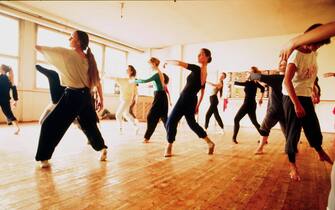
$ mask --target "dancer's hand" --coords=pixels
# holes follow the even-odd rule
[[[297,117],[300,118],[304,117],[306,114],[306,113],[304,109],[300,103],[294,106]]]
[[[96,101],[96,105],[95,106],[97,111],[100,112],[102,109],[103,111],[104,106],[103,103],[103,101],[99,99],[97,100]]]
[[[14,100],[12,103],[13,107],[16,107],[17,105],[17,101]]]
[[[199,106],[197,105],[195,109],[195,114],[198,114],[199,110]]]
[[[260,99],[258,103],[260,106],[262,105],[263,101],[263,99]]]
[[[292,53],[294,49],[294,45],[292,41],[290,41],[286,43],[283,47],[280,52],[280,55],[279,56],[281,61],[287,61],[289,57]]]

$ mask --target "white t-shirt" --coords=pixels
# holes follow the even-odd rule
[[[331,210],[335,210],[335,164],[333,164],[331,175],[331,190],[329,194],[328,203],[328,208],[326,209]]]
[[[74,50],[64,48],[60,47],[49,47],[41,46],[41,52],[44,56],[47,61],[48,62],[56,67],[60,77],[61,85],[63,86],[75,88],[80,88],[89,87],[88,72],[88,62],[86,58],[84,58],[78,53]]]
[[[317,76],[318,67],[317,66],[317,54],[316,52],[312,52],[308,54],[295,50],[288,59],[287,64],[295,64],[295,65],[297,69],[293,78],[292,81],[295,92],[297,96],[303,96],[308,97],[312,96],[313,89],[315,80]],[[288,94],[287,90],[284,84],[282,93],[285,95],[289,95]]]
[[[133,100],[133,98],[136,93],[137,88],[135,83],[134,80],[135,79],[121,78],[116,78],[115,81],[119,84],[120,88],[120,99],[122,100],[129,101]]]

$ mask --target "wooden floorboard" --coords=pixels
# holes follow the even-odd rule
[[[241,129],[238,140],[241,144],[235,145],[231,143],[231,128],[227,127],[225,135],[218,134],[213,127],[209,130],[209,135],[217,145],[215,153],[212,157],[206,154],[206,144],[192,133],[186,125],[180,124],[174,150],[175,156],[171,158],[163,158],[166,134],[162,125],[159,126],[150,143],[146,144],[141,143],[146,124],[141,124],[141,132],[137,135],[131,132],[119,135],[115,121],[105,121],[101,123],[102,133],[109,147],[108,161],[102,162],[98,161],[99,153],[95,152],[86,142],[85,137],[79,129],[74,126],[70,128],[57,148],[51,161],[52,165],[51,169],[41,170],[34,161],[39,131],[39,124],[22,124],[22,133],[14,137],[12,127],[0,126],[0,183],[0,209],[141,209],[200,209],[293,210],[324,210],[326,206],[330,185],[330,174],[331,166],[323,162],[318,161],[315,151],[310,148],[304,136],[300,145],[297,160],[302,178],[302,182],[293,182],[289,179],[287,158],[284,152],[284,138],[280,131],[274,130],[271,134],[265,154],[255,156],[253,152],[257,146],[258,135],[255,130],[246,128]],[[324,148],[334,159],[335,155],[334,134],[324,134]]]

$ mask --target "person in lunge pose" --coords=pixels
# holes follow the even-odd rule
[[[330,39],[327,38],[320,41],[300,46],[296,49],[288,59],[283,85],[283,102],[286,125],[286,152],[287,152],[290,164],[290,175],[291,179],[299,181],[300,177],[296,163],[296,159],[297,145],[299,141],[301,133],[301,128],[303,128],[307,139],[311,147],[313,147],[317,152],[321,161],[326,161],[332,164],[332,161],[323,149],[322,146],[322,135],[319,122],[314,108],[311,96],[313,91],[314,85],[318,70],[317,67],[317,50],[322,46],[330,43]],[[306,30],[306,33],[321,26],[323,24],[314,24]]]
[[[133,100],[137,90],[136,84],[134,83],[136,74],[136,70],[132,65],[128,65],[127,72],[128,78],[121,78],[109,76],[106,76],[106,78],[114,80],[120,87],[120,103],[117,109],[116,114],[116,118],[119,124],[119,129],[121,134],[123,134],[123,117],[125,117],[127,121],[127,122],[131,122],[135,129],[136,135],[138,132],[138,124],[137,122],[129,112],[130,108],[130,106]]]
[[[7,121],[8,125],[9,125],[13,124],[15,128],[15,132],[14,133],[15,135],[19,134],[20,130],[17,120],[12,111],[11,106],[11,101],[10,92],[12,89],[12,95],[14,100],[13,104],[15,107],[18,100],[18,96],[17,89],[14,83],[14,77],[13,70],[9,66],[2,64],[0,68],[0,106],[7,119]]]
[[[205,127],[206,131],[208,128],[209,122],[212,115],[214,114],[214,116],[220,127],[223,135],[224,133],[224,126],[218,110],[218,108],[219,100],[217,95],[219,91],[220,97],[221,98],[222,97],[224,82],[223,82],[226,77],[226,73],[222,72],[220,75],[219,80],[217,83],[212,83],[208,81],[207,80],[207,84],[211,85],[213,88],[209,100],[210,98],[210,105],[208,110],[206,114]]]
[[[238,132],[240,127],[240,121],[247,113],[251,121],[260,134],[261,134],[260,130],[260,126],[257,120],[256,114],[256,110],[257,106],[255,98],[256,98],[257,89],[258,87],[261,91],[261,97],[259,100],[259,104],[261,105],[263,101],[263,98],[265,89],[261,84],[256,81],[252,81],[249,77],[248,80],[244,82],[239,82],[235,81],[234,84],[240,86],[244,86],[244,88],[245,96],[244,101],[241,107],[237,113],[234,119],[234,131],[233,135],[232,140],[235,144],[238,144],[237,137]],[[250,73],[251,72],[255,73],[259,70],[255,67],[251,67]]]
[[[160,71],[159,67],[160,61],[156,58],[152,57],[151,59],[150,57],[149,63],[151,66],[153,72],[154,72],[152,76],[149,78],[144,80],[138,79],[134,81],[138,84],[143,83],[153,82],[155,91],[154,94],[154,100],[147,116],[147,128],[144,137],[144,143],[148,143],[153,133],[154,132],[159,121],[161,119],[165,126],[166,120],[167,122],[168,108],[168,101],[167,94],[165,90],[165,84],[164,80],[165,80],[163,73]]]
[[[94,149],[101,152],[100,160],[103,161],[107,158],[107,147],[96,123],[91,123],[96,117],[95,109],[92,103],[90,90],[96,87],[99,94],[98,103],[98,109],[102,109],[103,105],[103,95],[98,71],[94,57],[89,47],[89,38],[86,32],[80,31],[74,31],[69,39],[71,49],[56,47],[36,46],[36,50],[42,54],[48,62],[56,67],[59,73],[61,85],[66,87],[65,92],[55,107],[46,117],[42,123],[37,152],[35,157],[36,161],[41,161],[41,167],[49,167],[49,162],[56,147],[69,127],[77,116],[82,120],[81,126],[88,128],[93,136],[90,142]]]
[[[165,157],[172,157],[172,148],[177,132],[177,127],[180,120],[184,115],[189,126],[198,136],[200,138],[204,139],[208,146],[208,154],[213,154],[215,145],[209,138],[207,134],[203,128],[197,123],[195,119],[195,115],[198,111],[200,105],[204,95],[205,86],[207,77],[207,64],[211,62],[212,58],[211,53],[208,49],[204,48],[199,51],[198,60],[200,66],[192,64],[185,63],[181,61],[171,60],[165,62],[164,66],[165,68],[166,64],[175,65],[182,67],[191,71],[190,75],[187,78],[187,82],[179,98],[169,116],[166,124],[168,145],[167,145],[165,153]],[[197,95],[200,90],[201,94],[199,101],[197,98]]]
[[[275,75],[266,75],[259,73],[253,73],[253,71],[250,75],[250,80],[254,80],[262,82],[267,84],[271,88],[271,92],[267,108],[266,115],[262,123],[260,128],[261,138],[257,149],[255,154],[263,154],[263,150],[264,146],[268,143],[268,139],[270,131],[275,125],[279,122],[282,132],[283,132],[285,136],[285,121],[283,108],[282,101],[283,94],[282,93],[282,84],[284,77],[284,72],[279,72]]]
[[[39,121],[41,125],[47,116],[55,107],[65,92],[65,87],[61,85],[59,76],[57,72],[53,70],[45,68],[40,65],[36,65],[36,69],[41,73],[47,77],[49,84],[50,94],[51,98],[51,102],[46,108],[42,114]],[[88,139],[88,143],[91,144],[90,142],[95,140],[90,139],[95,137],[95,132],[93,128],[92,130],[92,126],[94,129],[94,124],[98,123],[100,121],[96,113],[96,115],[94,119],[92,114],[91,118],[92,117],[90,121],[83,122],[79,117],[76,118],[78,123],[79,128],[82,130]],[[95,102],[92,95],[92,102],[93,106],[95,106]]]

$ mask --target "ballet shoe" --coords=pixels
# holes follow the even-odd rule
[[[232,142],[236,144],[238,144],[238,141],[236,139],[232,139]]]
[[[149,139],[145,139],[144,138],[143,143],[148,144],[150,140]]]
[[[100,161],[106,161],[107,157],[107,152],[106,148],[102,149],[101,152]]]
[[[17,129],[14,133],[14,135],[18,135],[20,131],[20,129]]]

